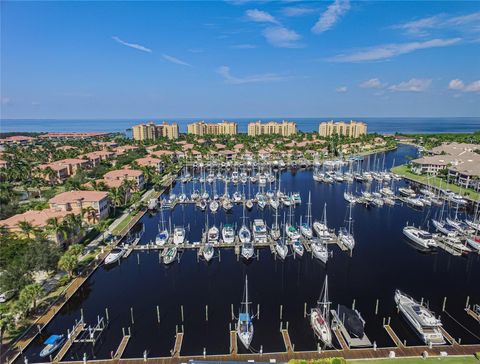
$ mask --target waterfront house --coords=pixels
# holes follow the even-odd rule
[[[112,152],[104,150],[103,150],[101,151],[96,151],[84,154],[79,156],[80,158],[87,159],[90,163],[91,166],[94,167],[100,164],[101,161],[104,161],[114,157],[116,155]]]
[[[135,161],[139,166],[146,167],[153,167],[157,172],[161,172],[163,169],[163,164],[161,159],[156,158],[149,156],[146,157],[137,159]]]
[[[101,191],[67,191],[59,194],[49,200],[50,209],[61,211],[65,211],[70,213],[83,214],[83,218],[90,223],[94,223],[107,217],[108,217],[110,204],[107,192]],[[86,213],[91,210],[90,207],[95,211],[95,215]]]
[[[69,177],[68,170],[67,166],[63,165],[53,164],[42,164],[38,166],[39,174],[41,176],[46,180],[50,182],[55,182],[60,183],[62,182]],[[48,173],[47,170],[50,169],[54,171],[54,173],[52,174]]]
[[[126,146],[122,146],[116,147],[114,151],[117,156],[119,156],[129,152],[130,151],[138,149],[138,147],[136,146],[128,145],[124,145]]]
[[[130,169],[124,168],[126,169],[115,170],[108,172],[104,175],[103,181],[107,186],[112,187],[118,187],[122,184],[124,180],[130,180],[134,182],[133,190],[138,191],[142,190],[144,186],[144,176],[142,170],[136,170]]]

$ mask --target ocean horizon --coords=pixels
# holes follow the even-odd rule
[[[332,120],[336,121],[345,120],[343,121],[356,120],[368,123],[368,133],[450,133],[472,132],[480,130],[480,117],[377,117],[355,118],[333,118],[329,117],[301,118],[290,117],[286,118],[253,118],[173,118],[165,119],[161,118],[129,119],[0,119],[0,132],[113,132],[126,133],[128,129],[137,124],[152,121],[159,123],[163,121],[179,123],[179,130],[182,134],[187,132],[187,124],[196,121],[218,122],[223,120],[234,121],[238,123],[238,131],[246,134],[248,123],[256,120],[269,121],[276,121],[287,120],[296,122],[298,130],[305,132],[318,131],[319,122]]]

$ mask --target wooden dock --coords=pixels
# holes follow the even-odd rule
[[[117,359],[117,360],[121,358],[127,346],[130,339],[130,335],[124,335],[114,355],[113,359]]]
[[[338,327],[332,330],[337,340],[340,344],[341,348],[345,351],[350,350],[348,345],[341,333],[339,328]]]
[[[293,345],[292,345],[288,330],[286,329],[282,329],[281,332],[284,343],[287,353],[293,353]]]
[[[230,354],[233,355],[237,355],[238,353],[238,348],[237,335],[236,331],[231,330],[230,333]]]
[[[384,325],[385,330],[386,330],[390,337],[393,341],[397,347],[402,348],[406,347],[405,346],[403,343],[393,330],[390,325],[386,324],[388,325]]]
[[[61,361],[73,344],[78,335],[84,330],[85,325],[83,321],[79,321],[75,326],[65,343],[54,358],[53,362],[57,363]]]
[[[184,333],[182,332],[178,332],[176,335],[175,339],[175,343],[174,348],[172,352],[172,357],[180,357],[180,353],[183,342]]]
[[[473,317],[476,321],[480,322],[480,315],[478,314],[469,307],[465,308],[465,310],[469,316]]]
[[[442,333],[446,340],[452,345],[458,345],[458,344],[454,338],[442,327],[440,327]]]

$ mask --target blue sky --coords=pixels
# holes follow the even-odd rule
[[[280,1],[276,2],[233,0],[222,2],[1,2],[1,118],[162,118],[189,117],[220,118],[249,117],[476,116],[480,115],[480,2],[348,1]]]

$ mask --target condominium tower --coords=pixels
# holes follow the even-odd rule
[[[187,128],[188,134],[201,135],[233,135],[237,134],[237,122],[232,122],[224,121],[217,123],[205,123],[204,121],[200,121],[189,124]]]
[[[276,122],[272,121],[264,123],[259,121],[255,122],[248,123],[248,136],[255,136],[265,134],[278,134],[284,136],[289,136],[297,133],[296,123],[289,121]]]
[[[147,140],[154,140],[160,137],[165,137],[171,139],[177,139],[179,134],[178,124],[174,123],[170,124],[164,122],[161,124],[156,124],[153,122],[148,122],[150,123],[136,125],[132,127],[133,134],[133,138],[140,141]]]
[[[329,121],[320,123],[319,128],[319,135],[323,137],[327,137],[335,134],[338,135],[356,138],[367,133],[367,124],[363,122],[350,121],[350,123],[341,121],[337,122]]]

